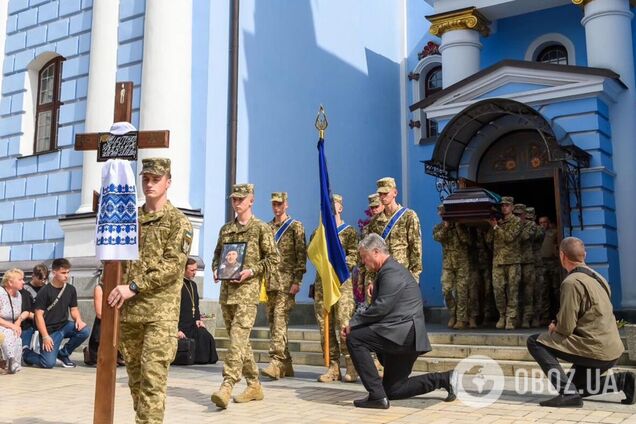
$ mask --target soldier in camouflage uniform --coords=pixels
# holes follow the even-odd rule
[[[520,203],[514,205],[513,213],[520,219],[522,229],[520,238],[521,274],[520,292],[522,315],[521,328],[530,328],[534,314],[534,287],[536,278],[533,248],[532,248],[535,237],[536,230],[534,221],[526,220],[526,205]]]
[[[372,215],[372,219],[376,219],[379,221],[375,224],[379,226],[381,222],[386,226],[386,216],[382,213],[384,210],[384,206],[380,201],[378,193],[374,193],[368,196],[368,205]],[[362,263],[360,266],[360,271],[359,275],[360,279],[363,283],[364,291],[367,304],[371,302],[371,297],[368,288],[373,285],[372,273],[367,273]],[[369,234],[370,221],[362,230],[362,238]]]
[[[294,376],[291,356],[288,349],[287,331],[290,313],[295,304],[295,295],[298,293],[303,276],[306,271],[306,244],[304,227],[301,222],[293,219],[287,215],[288,203],[288,196],[286,192],[276,192],[271,194],[271,199],[274,219],[268,223],[274,235],[281,258],[276,274],[269,275],[266,280],[267,298],[267,311],[270,328],[270,343],[269,354],[271,359],[270,364],[260,373],[273,379]]]
[[[250,184],[237,184],[232,187],[231,200],[237,218],[221,226],[212,264],[215,280],[218,281],[218,268],[222,262],[221,253],[225,244],[246,243],[242,269],[237,280],[222,280],[219,300],[226,329],[230,339],[230,345],[226,354],[223,370],[223,382],[219,390],[212,394],[211,401],[220,408],[227,408],[234,385],[244,376],[248,385],[244,392],[234,398],[235,403],[241,403],[263,399],[264,395],[258,378],[259,374],[252,351],[249,338],[256,316],[262,279],[267,275],[276,275],[280,257],[270,226],[253,215],[252,210],[254,199],[254,186]]]
[[[330,365],[326,372],[318,378],[318,382],[330,382],[343,380],[347,382],[355,382],[358,377],[350,357],[345,340],[341,339],[340,334],[342,327],[347,326],[355,311],[355,304],[351,278],[344,282],[340,288],[341,296],[336,304],[332,306],[329,315],[329,334],[325,335],[324,320],[323,291],[322,282],[317,272],[314,287],[314,300],[315,316],[320,328],[322,350],[324,355],[325,343],[325,337],[329,337],[329,349]],[[340,242],[346,256],[347,267],[351,272],[358,262],[358,251],[357,247],[358,239],[357,232],[350,226],[344,223],[341,217],[343,209],[343,201],[341,195],[333,194],[333,200],[334,214]],[[345,356],[346,372],[343,379],[340,370],[339,359],[341,354]],[[314,231],[310,239],[316,235]]]
[[[533,207],[526,207],[526,220],[532,222],[535,228],[532,244],[532,248],[533,252],[535,269],[535,280],[533,297],[534,309],[533,322],[532,320],[531,327],[540,327],[539,310],[542,303],[541,297],[544,285],[543,278],[543,267],[540,250],[544,239],[544,231],[542,227],[536,224],[535,219],[536,219],[535,210]]]
[[[541,246],[540,253],[543,266],[543,285],[541,289],[540,300],[540,304],[536,306],[539,317],[539,324],[542,326],[548,325],[550,319],[556,317],[556,313],[559,309],[561,274],[561,266],[559,257],[558,240],[558,235],[547,215],[539,218],[539,225],[543,228],[545,236]]]
[[[522,229],[520,220],[512,213],[514,201],[512,197],[506,196],[501,199],[501,206],[503,217],[500,221],[494,218],[489,220],[491,227],[487,236],[488,242],[493,242],[493,269],[492,276],[495,301],[499,314],[499,319],[495,328],[515,329],[518,313],[519,284],[521,279],[520,237]]]
[[[124,284],[116,287],[109,295],[108,302],[111,306],[121,307],[120,349],[125,360],[137,423],[162,423],[165,407],[168,369],[176,354],[180,298],[183,281],[183,272],[192,242],[192,227],[186,216],[167,200],[167,190],[171,183],[170,160],[166,158],[143,158],[142,186],[147,202],[138,210],[139,234],[139,260],[124,263]]]
[[[487,230],[479,227],[472,227],[470,232],[471,236],[471,243],[473,254],[471,257],[473,274],[471,280],[478,289],[476,295],[477,299],[473,310],[473,317],[476,321],[479,314],[483,314],[483,324],[487,325],[495,322],[497,313],[495,306],[492,282],[492,264],[493,260],[492,251],[492,243],[487,242]]]
[[[384,209],[382,213],[373,218],[368,227],[369,233],[373,232],[383,237],[389,249],[391,256],[410,271],[418,283],[422,268],[422,248],[420,222],[416,213],[412,210],[403,207],[397,203],[396,199],[398,192],[395,180],[389,176],[376,181],[377,192]],[[400,217],[389,230],[391,219]],[[371,285],[370,290],[374,289]],[[369,273],[372,278],[373,274]]]
[[[469,295],[469,265],[468,261],[470,240],[469,235],[465,227],[460,224],[452,223],[444,220],[433,228],[433,239],[441,243],[442,247],[443,263],[441,281],[444,298],[449,311],[450,318],[448,324],[448,328],[463,329],[467,327],[469,315]],[[441,218],[444,208],[441,204],[438,208],[438,213]]]

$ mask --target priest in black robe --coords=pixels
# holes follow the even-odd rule
[[[198,267],[194,259],[188,258],[184,275],[184,279],[182,288],[180,308],[180,314],[178,326],[178,334],[179,338],[190,338],[195,340],[195,363],[201,364],[216,363],[218,360],[214,338],[205,327],[200,315],[199,304],[199,296],[197,286],[193,280],[195,276]]]

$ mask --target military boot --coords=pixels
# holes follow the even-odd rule
[[[453,327],[453,329],[458,330],[462,330],[466,328],[466,322],[464,321],[457,321]]]
[[[266,368],[260,370],[261,375],[263,375],[275,380],[276,380],[285,376],[285,371],[284,373],[283,365],[279,362],[273,359]]]
[[[512,330],[516,329],[516,321],[518,320],[511,318],[507,318],[506,321],[505,329],[508,330]]]
[[[264,399],[264,393],[260,382],[257,381],[251,384],[248,384],[247,388],[240,394],[234,397],[234,403],[244,403],[252,401],[259,401]]]
[[[218,408],[226,409],[229,403],[231,396],[232,388],[233,387],[226,383],[223,383],[218,391],[214,392],[211,396],[211,400]]]
[[[342,378],[338,361],[331,361],[330,365],[325,374],[320,376],[317,381],[325,383],[337,381],[341,381]]]
[[[472,317],[470,319],[469,317],[469,322],[468,326],[470,329],[474,329],[478,328],[478,327],[477,323],[476,318]]]
[[[357,381],[358,377],[357,371],[356,370],[350,357],[351,356],[345,356],[346,371],[344,376],[343,379],[344,382],[352,383]]]
[[[284,362],[282,366],[284,377],[294,377],[295,375],[291,359],[287,360],[289,361]],[[281,377],[283,376],[282,374]]]
[[[496,324],[496,328],[499,329],[504,329],[506,325],[506,321],[505,316],[501,316],[497,322]]]
[[[522,328],[527,329],[531,327],[531,319],[527,317],[524,317],[523,322],[522,320],[521,326]]]
[[[453,316],[449,319],[448,324],[448,328],[453,328],[455,326],[456,322],[456,318]]]

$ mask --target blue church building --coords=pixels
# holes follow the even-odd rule
[[[242,0],[236,16],[237,1],[147,0],[0,0],[0,271],[16,266],[28,269],[36,263],[64,255],[72,261],[76,277],[95,272],[93,192],[100,184],[100,167],[93,152],[73,149],[76,134],[108,131],[112,121],[116,82],[133,82],[132,125],[141,130],[170,130],[170,148],[141,150],[138,157],[169,156],[173,165],[172,202],[186,212],[196,229],[192,253],[203,260],[204,297],[216,302],[219,292],[209,268],[219,228],[226,220],[228,187],[235,181],[256,184],[255,215],[271,220],[270,191],[288,191],[291,215],[312,231],[318,223],[317,136],[313,123],[320,103],[326,107],[329,121],[325,143],[332,190],[344,196],[344,219],[352,225],[365,216],[366,200],[380,177],[393,176],[398,182],[400,202],[419,213],[423,234],[423,268],[420,285],[428,307],[441,307],[441,249],[431,236],[439,201],[458,187],[477,184],[532,206],[555,222],[561,235],[581,237],[587,245],[587,262],[610,280],[615,309],[636,311],[636,229],[631,216],[636,208],[636,143],[633,3],[628,0],[363,0]],[[297,301],[308,304],[308,287],[316,273],[310,265]],[[232,67],[231,45],[238,46],[238,66]],[[231,31],[234,16],[239,20],[237,34]],[[237,105],[235,122],[233,118],[231,104]],[[233,80],[238,92],[233,99]]]

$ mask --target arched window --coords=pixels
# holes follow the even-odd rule
[[[61,104],[60,99],[60,92],[63,57],[57,56],[45,64],[38,73],[38,82],[35,130],[34,153],[40,153],[56,149],[56,139],[59,108]]]
[[[425,80],[425,96],[428,97],[442,89],[442,70],[441,66],[436,66],[429,71],[426,75]],[[438,135],[438,130],[437,123],[431,120],[427,119],[426,122],[426,137],[432,137]]]
[[[537,62],[554,64],[567,65],[568,63],[568,53],[566,49],[563,45],[557,44],[553,44],[555,45],[550,45],[544,48],[537,54],[536,59]]]

